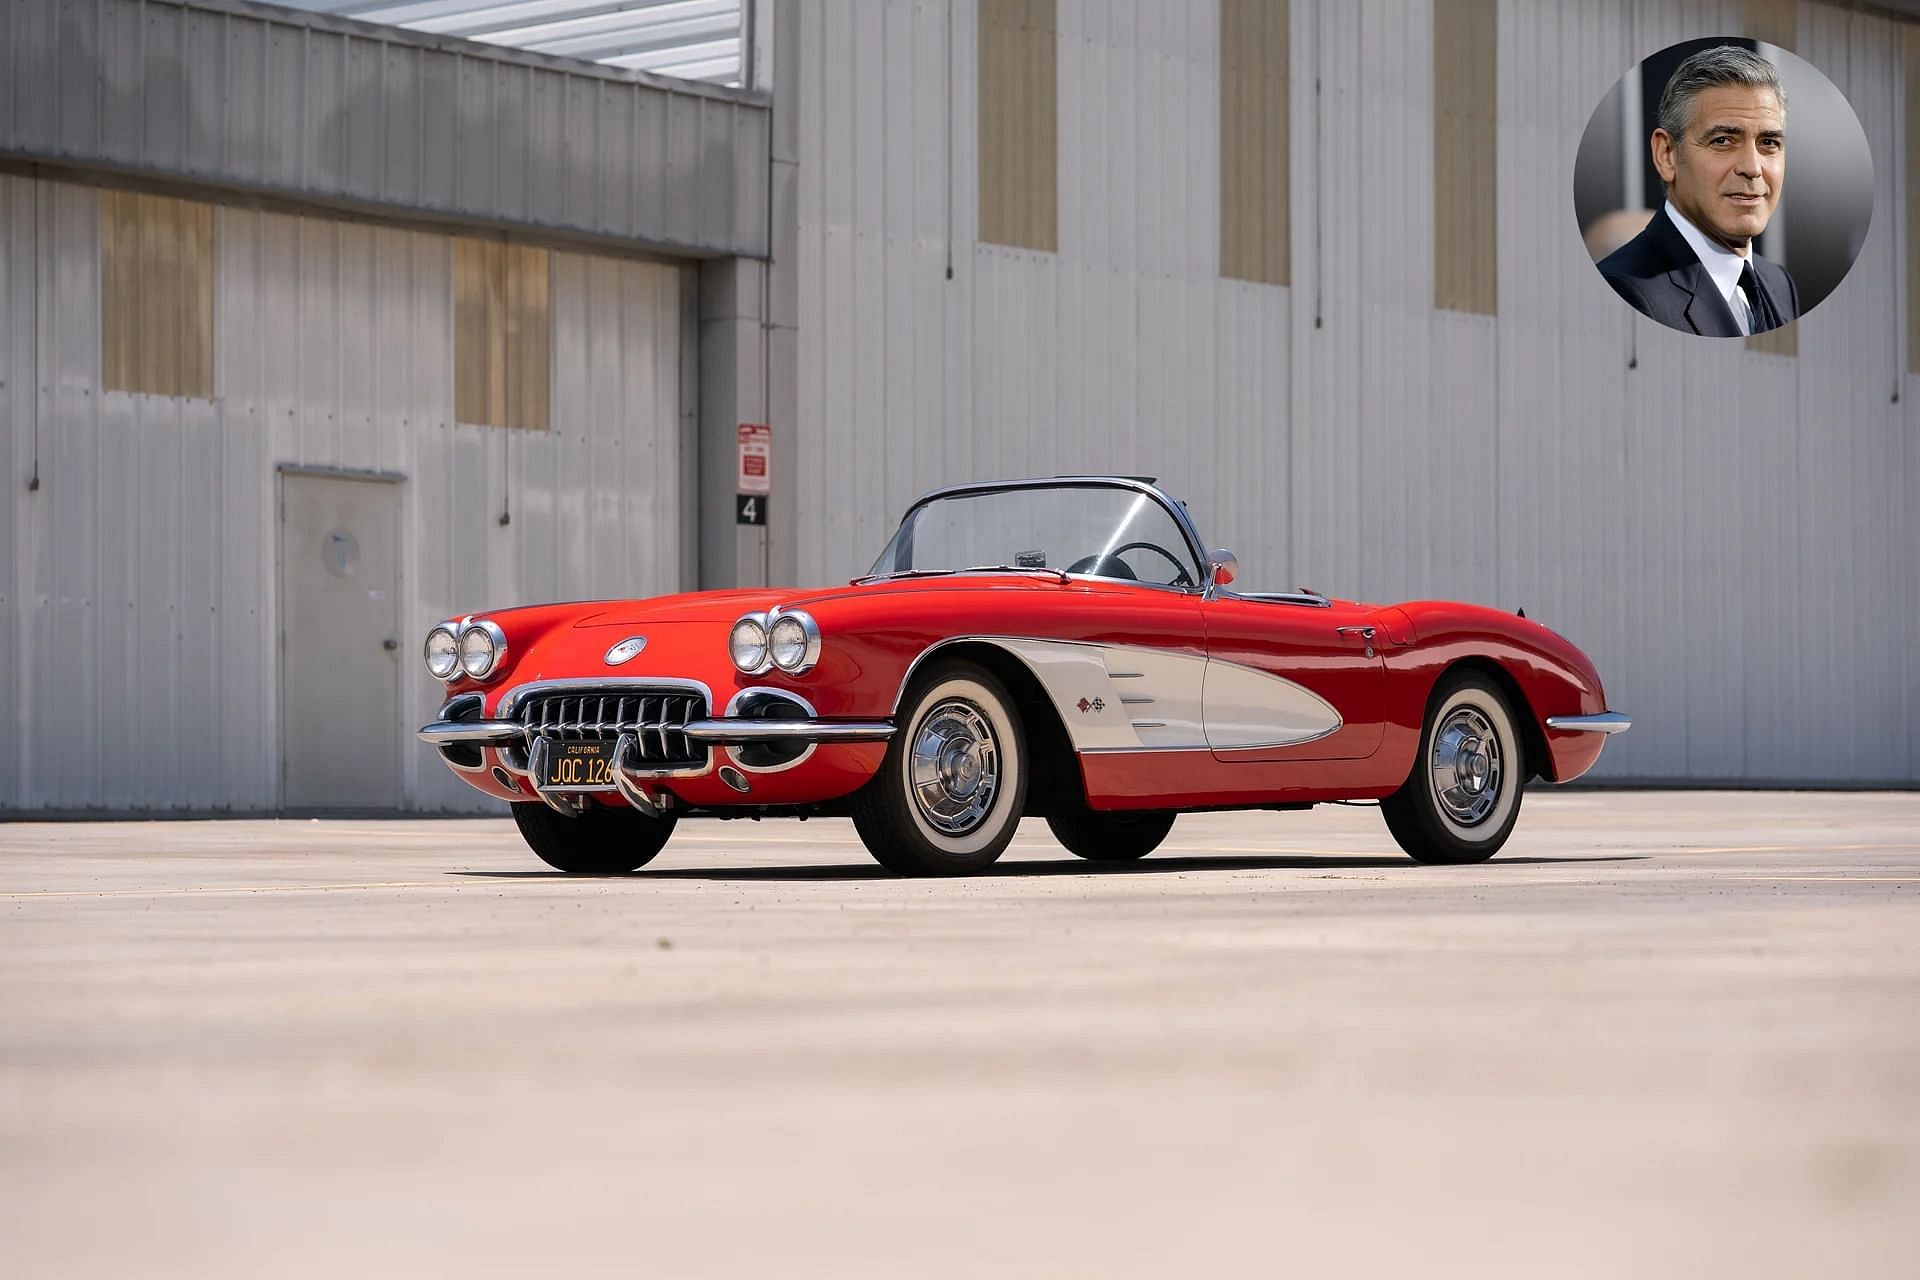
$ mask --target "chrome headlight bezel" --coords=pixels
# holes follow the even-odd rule
[[[460,670],[469,678],[485,682],[500,666],[508,648],[507,640],[499,625],[487,620],[474,620],[466,623],[459,632]],[[477,660],[470,660],[469,644],[476,641],[473,652],[484,655]]]
[[[444,682],[455,678],[461,671],[458,631],[456,626],[442,623],[430,629],[422,646],[422,656],[431,676]],[[444,670],[437,669],[434,659],[435,636],[444,636],[446,640],[445,654],[447,659]]]
[[[730,659],[737,670],[748,675],[762,674],[772,668],[770,640],[766,615],[755,612],[743,615],[731,625],[727,638],[727,646]],[[743,650],[747,657],[743,661]]]
[[[767,629],[767,654],[774,667],[790,676],[803,675],[817,664],[821,651],[821,635],[819,627],[811,615],[801,610],[776,610],[770,614]],[[790,652],[797,647],[797,654],[789,661],[781,661],[782,631],[788,634],[784,645]],[[797,640],[792,637],[796,628],[799,633]]]

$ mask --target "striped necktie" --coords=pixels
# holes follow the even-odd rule
[[[1782,321],[1769,296],[1759,282],[1750,261],[1743,265],[1739,283],[1740,289],[1745,293],[1752,319],[1751,332],[1760,333],[1779,327]]]

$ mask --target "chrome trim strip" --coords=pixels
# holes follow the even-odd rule
[[[1549,729],[1578,732],[1592,732],[1610,735],[1627,731],[1631,726],[1631,719],[1622,713],[1606,712],[1591,715],[1549,716],[1545,722]]]
[[[836,721],[815,719],[784,721],[732,718],[719,718],[689,722],[678,730],[692,741],[714,744],[742,744],[798,738],[817,743],[835,743],[885,741],[895,733],[895,725],[885,721]]]
[[[416,736],[419,740],[437,746],[459,744],[493,745],[518,742],[524,739],[524,727],[517,721],[486,720],[468,721],[439,720],[428,724],[417,731]]]

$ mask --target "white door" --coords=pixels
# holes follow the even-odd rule
[[[281,475],[280,575],[282,804],[289,809],[397,809],[401,798],[398,582],[401,484],[384,480],[286,472]]]

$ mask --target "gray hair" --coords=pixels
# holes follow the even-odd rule
[[[1668,80],[1658,105],[1657,126],[1677,141],[1683,138],[1693,112],[1694,98],[1705,89],[1723,86],[1739,86],[1769,89],[1775,94],[1784,117],[1787,103],[1775,65],[1751,51],[1734,45],[1721,45],[1702,50],[1685,59]]]

